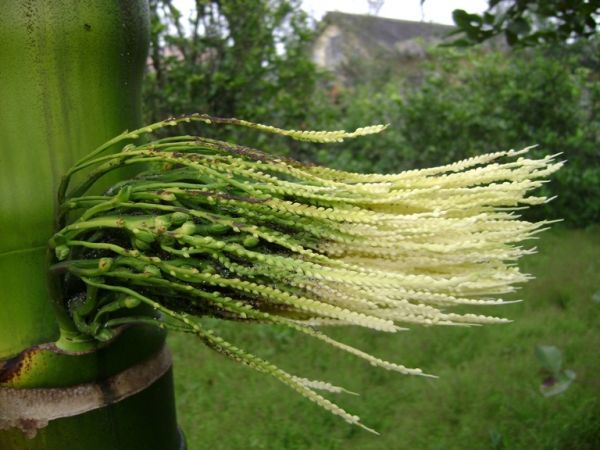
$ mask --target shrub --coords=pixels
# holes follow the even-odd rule
[[[477,50],[461,51],[444,49],[433,52],[420,83],[412,85],[401,79],[390,80],[376,91],[372,86],[360,86],[345,90],[339,97],[338,116],[328,126],[336,128],[352,128],[357,120],[392,123],[392,127],[386,132],[385,142],[367,140],[347,146],[345,152],[336,155],[315,153],[317,161],[355,170],[375,170],[391,172],[403,169],[427,167],[483,153],[537,144],[534,154],[543,155],[562,152],[568,163],[546,188],[546,194],[559,195],[557,199],[538,211],[540,215],[563,218],[571,225],[580,226],[600,222],[600,155],[598,151],[600,122],[596,113],[600,98],[600,89],[595,82],[597,72],[582,65],[577,53],[565,51],[551,55],[545,49],[532,49],[510,53]]]

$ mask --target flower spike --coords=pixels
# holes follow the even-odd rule
[[[201,323],[204,316],[247,323],[267,323],[286,326],[380,367],[410,375],[429,376],[421,370],[389,362],[332,339],[319,330],[328,326],[357,326],[394,333],[407,324],[467,326],[508,322],[503,318],[472,313],[456,314],[450,308],[459,305],[497,305],[509,303],[499,298],[530,278],[513,264],[522,256],[534,251],[518,244],[546,228],[550,221],[530,223],[515,213],[523,207],[551,200],[532,192],[563,164],[552,156],[536,159],[528,157],[528,149],[484,154],[448,165],[387,175],[350,173],[278,158],[254,149],[200,136],[168,137],[139,144],[127,143],[119,153],[106,155],[108,148],[167,127],[189,122],[236,125],[301,140],[328,143],[382,131],[386,126],[359,127],[355,132],[286,130],[236,119],[225,119],[196,114],[164,121],[117,136],[76,164],[64,178],[59,195],[61,228],[49,242],[58,260],[50,270],[62,279],[66,292],[76,293],[64,303],[81,333],[107,341],[125,324],[146,323],[195,334],[210,347],[232,359],[269,374],[347,422],[367,428],[354,416],[318,394],[316,390],[337,393],[348,391],[324,381],[315,381],[292,375],[218,337]],[[115,184],[102,195],[90,193],[96,182],[107,173],[129,165],[139,168],[138,175]],[[87,178],[77,186],[70,186],[73,174],[86,170]],[[153,313],[138,308],[145,303]]]

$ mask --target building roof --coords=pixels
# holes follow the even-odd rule
[[[441,39],[448,33],[454,29],[453,26],[424,22],[419,22],[386,18],[370,15],[360,15],[337,12],[328,12],[323,19],[325,25],[335,25],[343,30],[356,36],[366,46],[392,49],[397,48],[398,43],[419,38],[424,40]]]

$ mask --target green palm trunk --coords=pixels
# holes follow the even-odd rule
[[[63,307],[63,297],[70,295],[50,288],[47,272],[47,241],[55,228],[55,197],[62,175],[68,167],[95,147],[121,131],[139,126],[141,85],[148,40],[148,15],[146,2],[141,0],[34,1],[3,1],[0,17],[0,226],[0,443],[1,449],[171,449],[180,446],[175,424],[170,364],[162,331],[141,328],[128,329],[112,342],[102,346],[79,337]],[[99,395],[99,400],[90,402],[76,414],[74,405],[55,401],[74,395],[71,387],[83,385]],[[62,412],[49,416],[49,424],[42,418],[29,419],[25,402],[33,392],[42,410],[44,403],[53,411],[61,404]],[[110,384],[128,374],[130,387],[121,389]],[[152,373],[142,385],[139,381],[139,372]]]

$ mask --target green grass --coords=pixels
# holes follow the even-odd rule
[[[596,230],[559,230],[548,232],[537,242],[539,253],[522,261],[523,269],[537,277],[517,293],[526,302],[499,307],[485,307],[486,311],[515,319],[513,324],[466,328],[442,327],[427,328],[421,327],[392,335],[351,328],[328,330],[330,335],[387,359],[423,369],[440,377],[436,380],[405,376],[369,366],[363,362],[288,331],[261,326],[219,325],[219,330],[224,337],[298,375],[326,380],[360,393],[359,397],[331,394],[330,398],[362,418],[365,424],[379,431],[382,436],[376,436],[348,424],[311,403],[275,380],[229,361],[187,336],[170,336],[170,343],[173,349],[179,420],[187,435],[189,449],[540,449],[600,449],[600,305],[592,300],[592,295],[600,289],[600,231]],[[543,377],[533,351],[537,345],[554,345],[562,349],[565,368],[576,372],[577,377],[569,389],[561,395],[546,398],[539,393],[539,386]]]

